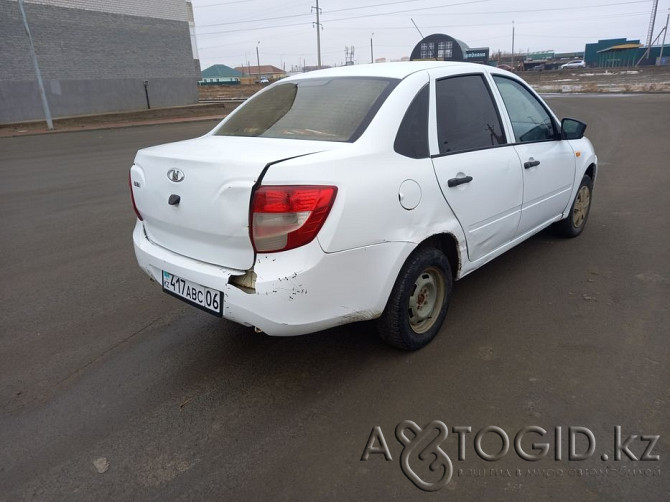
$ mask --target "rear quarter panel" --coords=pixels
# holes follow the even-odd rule
[[[317,237],[324,251],[329,253],[386,242],[408,242],[417,244],[434,234],[451,232],[462,242],[462,230],[441,194],[430,159],[411,159],[396,153],[392,148],[399,125],[409,104],[419,90],[429,82],[427,72],[421,72],[405,78],[388,98],[366,131],[356,142],[336,151],[324,152],[283,162],[270,168],[263,179],[263,184],[332,184],[339,188],[331,213]],[[418,205],[409,210],[402,207],[399,196],[400,186],[407,180],[414,180],[420,188],[421,193]]]

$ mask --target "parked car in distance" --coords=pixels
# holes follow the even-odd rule
[[[496,67],[499,69],[505,70],[508,71],[514,71],[514,68],[509,65],[505,64],[500,64]]]
[[[269,83],[269,79],[266,77],[262,77],[259,82],[259,83],[263,84],[267,84]]]
[[[442,328],[455,282],[551,224],[567,237],[580,235],[587,221],[597,169],[596,153],[584,133],[586,125],[569,117],[559,121],[542,99],[520,78],[506,71],[477,64],[441,62],[409,62],[339,67],[286,78],[261,90],[203,137],[139,150],[129,173],[131,199],[137,218],[133,239],[138,264],[165,292],[209,313],[275,336],[300,335],[356,321],[376,319],[379,336],[394,346],[411,351],[427,345]]]
[[[575,60],[561,65],[560,67],[561,69],[582,68],[586,68],[586,64],[584,60]]]

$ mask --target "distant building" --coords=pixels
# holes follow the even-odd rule
[[[235,70],[243,74],[246,78],[254,81],[266,78],[270,81],[274,81],[287,76],[286,72],[272,65],[262,65],[260,66],[244,66],[236,67]]]
[[[596,43],[586,44],[585,51],[585,60],[588,66],[611,67],[619,67],[634,66],[638,64],[645,65],[668,64],[670,55],[670,45],[663,46],[663,61],[659,61],[661,54],[661,46],[653,46],[647,52],[647,48],[640,43],[640,40],[628,40],[624,38],[619,39],[610,39],[600,40]]]
[[[600,63],[602,58],[598,56],[598,52],[613,46],[630,43],[640,44],[640,40],[633,40],[629,41],[625,38],[617,38],[615,39],[602,39],[594,43],[588,43],[585,45],[584,60],[588,66],[601,66]]]
[[[331,68],[331,66],[325,65],[318,66],[314,65],[315,66],[304,66],[303,68],[303,72],[307,72],[314,71],[321,69],[326,69]]]
[[[523,70],[554,70],[560,68],[561,65],[572,60],[579,60],[584,59],[584,52],[582,51],[560,53],[556,53],[553,51],[545,51],[543,52],[535,52],[526,54],[525,59],[521,62]]]
[[[421,40],[414,48],[410,57],[411,61],[421,60],[450,61],[464,61],[488,64],[490,52],[489,47],[481,48],[471,48],[463,42],[445,34],[432,34]]]
[[[147,94],[152,108],[197,103],[197,82],[200,77],[200,67],[194,40],[192,9],[186,0],[24,0],[25,10],[52,116],[57,117],[132,110],[147,108]],[[29,41],[25,31],[17,0],[0,0],[0,124],[44,118],[36,77],[31,59]]]
[[[244,76],[242,72],[222,64],[216,64],[202,71],[202,79],[197,83],[200,85],[235,85],[240,84],[241,80]]]

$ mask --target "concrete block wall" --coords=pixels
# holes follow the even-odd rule
[[[25,9],[53,118],[86,114],[132,110],[146,108],[144,81],[148,81],[149,96],[152,108],[197,103],[197,82],[200,77],[199,62],[193,58],[186,5],[184,0],[107,1],[103,0],[26,0]],[[0,120],[0,124],[44,118],[26,36],[16,0],[0,0]]]
[[[79,9],[93,11],[162,19],[167,19],[179,21],[188,21],[188,16],[186,2],[183,0],[24,0],[24,3],[43,5],[55,7]],[[12,0],[15,4],[19,0]]]

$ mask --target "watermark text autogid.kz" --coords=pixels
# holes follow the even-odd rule
[[[474,455],[485,462],[496,462],[510,455],[516,455],[519,459],[529,462],[534,462],[551,457],[555,461],[584,461],[598,455],[603,462],[611,461],[654,462],[661,460],[655,448],[661,436],[649,434],[624,434],[621,426],[615,426],[605,448],[596,452],[598,444],[592,430],[582,426],[558,426],[548,430],[539,426],[526,426],[512,434],[497,426],[487,426],[475,432],[471,426],[455,426],[450,429],[442,422],[435,420],[422,428],[412,421],[406,420],[396,425],[395,435],[402,447],[400,466],[404,474],[418,487],[427,491],[436,491],[448,484],[454,472],[452,460],[444,448],[451,447],[452,456],[461,462]],[[549,477],[602,475],[613,476],[651,476],[660,475],[660,469],[612,468],[608,466],[601,474],[599,469],[458,469],[457,476],[495,476],[529,475]],[[368,461],[373,455],[382,457],[387,461],[394,460],[381,426],[373,426],[362,454],[361,461]],[[455,439],[446,441],[450,431]]]

